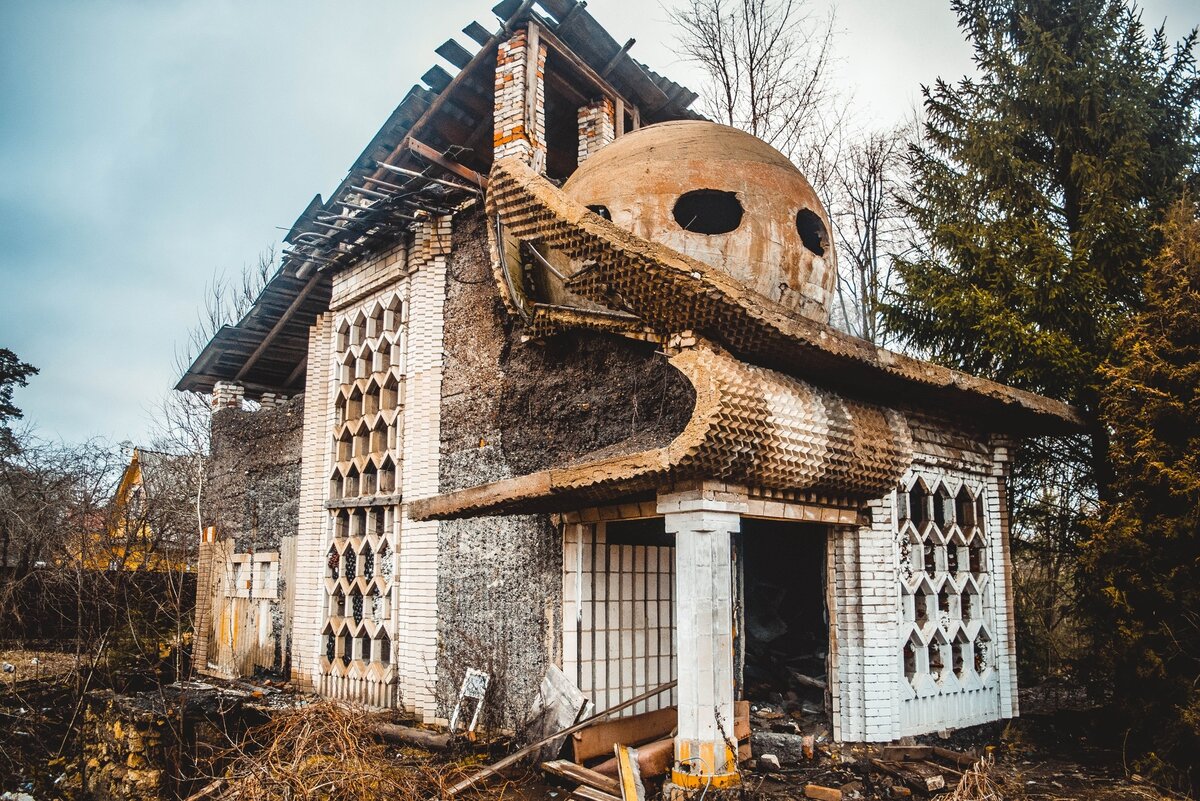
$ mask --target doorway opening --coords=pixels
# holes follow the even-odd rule
[[[794,734],[814,735],[818,742],[829,736],[827,686],[829,630],[826,590],[827,528],[816,524],[743,518],[737,546],[739,612],[738,649],[739,697],[750,702],[753,727]]]

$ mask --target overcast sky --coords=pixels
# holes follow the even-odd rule
[[[277,240],[315,194],[331,191],[410,86],[435,62],[434,48],[475,18],[493,30],[492,0],[276,0],[0,0],[0,343],[42,370],[15,399],[43,434],[77,441],[95,435],[137,442],[145,437],[150,411],[176,380],[173,353],[184,343],[214,272],[236,272]],[[970,70],[970,54],[945,0],[842,0],[837,5],[837,80],[853,92],[856,117],[866,125],[897,121],[919,101],[919,86],[939,76],[954,79]],[[590,0],[589,11],[620,41],[635,37],[634,56],[682,84],[697,85],[691,69],[675,57],[667,11],[653,0]],[[1189,0],[1155,0],[1144,4],[1147,25],[1165,20],[1175,40],[1200,18]],[[829,0],[813,0],[816,14],[830,11]]]

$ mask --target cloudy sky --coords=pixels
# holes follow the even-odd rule
[[[274,243],[316,192],[328,193],[411,85],[437,60],[432,50],[474,18],[494,29],[490,0],[275,0],[0,0],[0,343],[42,370],[15,399],[43,434],[76,440],[96,435],[135,442],[145,437],[151,410],[176,380],[174,355],[195,322],[206,286],[218,272],[235,273]],[[854,113],[863,125],[885,125],[903,116],[919,100],[919,86],[939,76],[955,78],[970,70],[970,55],[945,0],[841,0],[837,5],[837,79],[853,96]],[[697,85],[691,69],[674,55],[667,9],[653,0],[590,0],[589,11],[620,41],[637,38],[633,56],[682,83]],[[1147,24],[1166,22],[1173,39],[1200,19],[1190,0],[1152,0],[1143,4]],[[811,0],[818,15],[832,10],[830,0]]]

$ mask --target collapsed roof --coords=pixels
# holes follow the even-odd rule
[[[244,317],[235,324],[222,327],[194,360],[175,388],[208,393],[219,380],[242,383],[249,399],[271,392],[288,395],[303,391],[309,330],[318,315],[329,307],[331,273],[390,243],[412,226],[418,211],[444,212],[481,190],[492,162],[493,85],[497,46],[522,22],[534,19],[541,27],[556,69],[546,71],[555,91],[569,102],[587,102],[577,87],[591,85],[614,97],[638,125],[697,116],[687,110],[698,95],[649,69],[628,55],[633,39],[621,45],[586,11],[586,3],[575,0],[505,0],[492,8],[500,26],[492,30],[474,21],[463,28],[465,44],[450,38],[434,51],[442,58],[421,77],[423,85],[414,85],[351,166],[349,172],[327,199],[315,196],[284,238],[287,247],[281,266]]]

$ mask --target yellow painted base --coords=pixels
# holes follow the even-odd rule
[[[741,781],[741,775],[736,772],[711,775],[696,773],[687,773],[672,769],[670,783],[681,789],[689,791],[707,788],[714,789],[726,789],[738,786]]]

